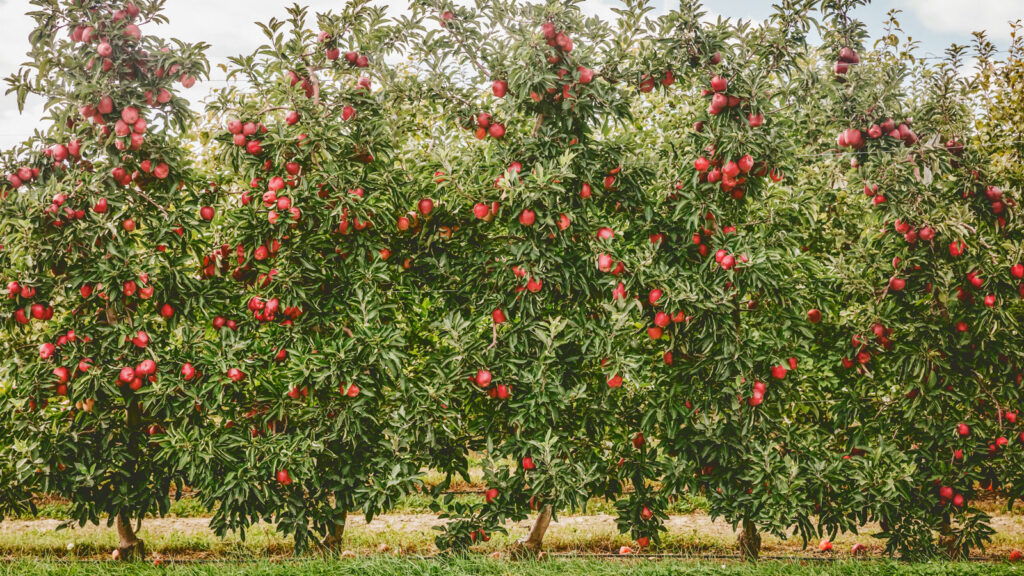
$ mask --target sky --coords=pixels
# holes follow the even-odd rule
[[[1009,21],[1024,18],[1024,0],[874,0],[871,5],[858,9],[853,16],[867,23],[873,38],[879,34],[890,10],[902,10],[899,19],[907,35],[920,42],[923,53],[939,55],[952,43],[970,44],[972,31],[984,29],[999,47],[1005,49],[1010,35]],[[253,23],[284,15],[283,7],[292,0],[166,0],[166,14],[170,20],[169,24],[142,30],[144,33],[175,37],[185,41],[205,41],[213,46],[208,54],[214,66],[232,55],[251,52],[264,38]],[[24,14],[33,8],[27,0],[0,0],[0,78],[5,78],[17,71],[28,49],[28,35],[33,21]],[[31,98],[24,112],[19,115],[15,95],[0,95],[0,148],[7,148],[29,137],[36,128],[43,113],[42,100]],[[705,0],[705,6],[709,14],[748,20],[761,20],[771,13],[772,0]],[[213,67],[213,81],[198,84],[185,94],[195,104],[218,85],[217,78],[223,78],[223,73]],[[583,6],[588,13],[611,15],[610,8],[620,6],[618,0],[585,0]],[[313,12],[337,9],[342,0],[304,0]],[[670,0],[650,0],[658,15],[677,5]],[[394,14],[404,10],[409,0],[382,1]],[[0,93],[7,91],[5,82]]]

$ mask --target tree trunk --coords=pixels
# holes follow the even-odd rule
[[[759,555],[761,544],[761,538],[752,520],[744,519],[742,525],[742,529],[738,538],[738,543],[741,555],[745,560],[752,561],[756,561]]]
[[[541,510],[528,535],[516,541],[513,546],[513,552],[522,554],[528,552],[534,554],[540,553],[542,548],[543,539],[550,524],[552,519],[553,511],[551,505],[544,505]]]
[[[329,532],[321,541],[321,545],[327,549],[336,551],[341,547],[347,518],[347,510],[343,510],[341,521],[338,523],[333,524]]]
[[[952,534],[950,514],[943,514],[942,522],[940,528],[939,545],[945,549],[948,559],[953,561],[962,559],[961,549],[957,546],[956,537]]]
[[[126,561],[142,560],[145,556],[145,546],[143,541],[138,539],[129,519],[122,514],[118,514],[115,519],[115,523],[119,538],[119,544],[118,549],[119,555],[119,559]]]

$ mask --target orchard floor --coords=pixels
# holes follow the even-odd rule
[[[235,533],[220,540],[209,530],[207,517],[145,519],[140,534],[151,557],[171,563],[177,560],[192,562],[225,562],[259,560],[289,562],[293,559],[291,542],[265,523],[248,532],[244,541]],[[61,522],[55,518],[0,521],[0,560],[14,561],[29,558],[45,561],[106,560],[117,542],[113,528],[90,526],[57,530]],[[391,560],[433,556],[438,553],[432,542],[439,522],[433,514],[389,514],[375,518],[368,525],[362,517],[351,517],[345,535],[345,555],[369,563]],[[661,545],[651,553],[691,556],[690,562],[701,560],[720,562],[714,556],[733,556],[736,552],[736,535],[731,525],[721,521],[713,521],[703,513],[671,515]],[[631,541],[617,532],[613,516],[607,514],[562,515],[550,527],[543,546],[553,560],[576,554],[611,554]],[[881,542],[871,537],[877,526],[868,526],[863,533],[841,535],[834,540],[834,553],[819,553],[815,541],[805,549],[799,538],[783,540],[768,536],[763,539],[762,553],[767,557],[807,557],[819,568],[826,565],[817,560],[845,560],[854,542],[867,545],[869,557],[880,558],[883,552]],[[1017,514],[994,515],[992,525],[997,530],[992,543],[980,556],[1002,561],[1013,548],[1024,549],[1024,516]],[[530,521],[508,524],[508,535],[494,534],[490,541],[475,546],[471,553],[473,557],[503,559],[511,541],[527,533]]]
[[[753,565],[736,562],[681,561],[552,559],[541,561],[513,561],[472,557],[447,560],[419,560],[374,557],[348,560],[317,560],[298,562],[263,562],[239,564],[180,564],[166,563],[160,566],[149,564],[125,565],[111,562],[64,564],[52,562],[20,562],[0,566],[0,576],[14,575],[35,576],[49,575],[78,576],[120,575],[217,576],[437,576],[443,575],[460,576],[663,576],[771,576],[778,575],[807,576],[932,576],[940,575],[973,576],[1001,576],[1021,573],[1019,566],[1006,564],[958,563],[899,564],[889,561],[790,562],[763,562]]]

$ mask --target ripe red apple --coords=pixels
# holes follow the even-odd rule
[[[891,290],[897,291],[901,291],[905,288],[906,284],[906,280],[904,279],[894,277],[890,279],[889,286]]]
[[[531,470],[535,469],[535,465],[533,459],[527,456],[522,459],[522,468],[525,470]]]
[[[807,312],[807,317],[810,322],[815,324],[819,323],[822,317],[821,311],[817,309],[812,309]]]
[[[563,32],[558,32],[555,36],[555,44],[559,48],[564,52],[568,53],[573,50],[573,44],[572,39],[568,35]]]
[[[524,209],[519,216],[518,220],[521,225],[529,227],[534,224],[536,219],[536,215],[534,211],[529,209]]]
[[[644,436],[640,431],[632,438],[632,443],[635,449],[639,450],[643,446],[645,445],[646,441]]]
[[[592,193],[591,186],[587,183],[583,183],[581,186],[580,197],[584,199],[590,198]]]
[[[607,385],[611,388],[617,388],[621,386],[623,382],[621,375],[616,374],[607,380]]]
[[[479,386],[483,388],[487,388],[490,384],[492,380],[492,376],[490,372],[484,369],[479,369],[476,375],[475,381]]]
[[[428,198],[424,198],[419,201],[417,207],[419,212],[424,216],[429,215],[432,211],[434,207],[434,203],[432,199]]]
[[[489,488],[485,493],[485,500],[488,504],[498,497],[499,493],[498,489],[494,488]]]
[[[492,313],[492,319],[495,324],[501,324],[506,322],[506,316],[501,308],[496,308]]]
[[[709,110],[712,114],[716,115],[726,108],[728,107],[728,98],[725,94],[719,93],[715,93],[712,98]]]
[[[276,477],[277,481],[281,484],[286,486],[292,484],[292,479],[287,469],[282,469],[277,472]]]
[[[495,97],[502,98],[506,95],[507,91],[507,81],[499,79],[500,80],[495,80],[492,84],[492,92]]]
[[[657,288],[655,288],[650,291],[648,299],[651,305],[657,305],[657,303],[663,295],[663,291]]]
[[[1016,279],[1024,279],[1024,263],[1016,263],[1011,268],[1011,275]]]
[[[56,347],[51,343],[45,343],[40,346],[40,358],[44,359],[48,359],[55,353]]]
[[[969,427],[966,423],[960,422],[956,428],[958,435],[963,437],[969,435],[970,431]]]
[[[128,383],[132,381],[135,377],[135,372],[133,368],[129,367],[125,367],[120,370],[119,375],[119,381],[122,383]]]
[[[155,362],[150,359],[144,359],[135,369],[136,375],[148,376],[154,374],[157,368]]]
[[[775,378],[781,380],[785,378],[787,373],[787,368],[781,365],[777,365],[772,367],[771,368],[771,375]]]
[[[717,92],[721,93],[726,91],[728,86],[728,81],[724,78],[718,75],[714,75],[711,80],[711,89]]]
[[[505,127],[500,123],[492,123],[488,129],[488,133],[492,138],[499,139],[503,138],[505,134]]]
[[[722,168],[722,173],[727,177],[732,178],[736,178],[740,172],[740,168],[737,163],[733,161],[728,161]]]
[[[656,313],[654,321],[655,325],[661,328],[665,328],[669,325],[671,321],[671,317],[667,314],[660,311]]]

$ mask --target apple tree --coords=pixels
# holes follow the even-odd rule
[[[201,225],[195,194],[204,186],[192,170],[183,140],[193,117],[185,100],[175,94],[179,85],[188,87],[207,74],[204,46],[143,34],[143,29],[165,21],[158,2],[145,0],[122,2],[36,0],[28,63],[7,81],[21,104],[30,93],[46,99],[46,126],[9,156],[0,217],[4,247],[0,254],[6,284],[3,305],[13,381],[0,406],[13,444],[5,449],[20,483],[71,500],[70,520],[82,525],[107,519],[118,527],[121,557],[139,557],[145,550],[135,533],[144,515],[167,512],[171,486],[182,487],[182,471],[161,459],[161,432],[170,426],[197,419],[194,405],[177,373],[180,343],[187,338]]]
[[[954,47],[936,64],[917,57],[912,45],[899,43],[897,29],[877,44],[874,51],[862,53],[859,39],[849,32],[858,25],[849,21],[826,39],[835,61],[831,93],[824,89],[822,121],[831,125],[833,158],[837,203],[842,204],[840,227],[850,231],[833,266],[843,309],[840,365],[844,385],[832,396],[831,419],[853,451],[851,479],[862,488],[859,517],[880,521],[888,552],[908,556],[947,555],[960,558],[986,543],[993,534],[987,514],[972,504],[987,490],[1018,485],[1020,441],[1017,419],[1023,344],[1018,328],[1021,318],[1022,237],[1016,213],[1016,192],[988,156],[986,135],[978,130],[975,104],[979,96],[977,78],[960,74],[967,56],[963,48]]]
[[[427,454],[419,445],[421,416],[433,413],[417,406],[418,387],[406,377],[408,336],[415,314],[405,309],[420,291],[390,227],[405,177],[393,150],[390,95],[373,83],[393,75],[385,61],[390,51],[403,46],[401,25],[387,20],[382,9],[353,1],[339,13],[316,14],[317,33],[308,28],[310,16],[305,7],[289,7],[287,17],[259,25],[268,42],[251,54],[232,58],[227,76],[236,83],[219,92],[209,109],[221,124],[213,134],[225,194],[222,213],[215,216],[218,249],[209,257],[204,288],[210,302],[205,337],[195,349],[194,367],[207,426],[179,431],[172,440],[197,489],[214,511],[212,526],[217,533],[245,529],[262,518],[275,522],[279,531],[294,537],[299,552],[315,537],[327,548],[340,546],[348,513],[361,512],[368,519],[391,508],[398,497],[415,489]]]
[[[663,503],[688,492],[707,496],[711,513],[741,527],[739,545],[743,556],[757,557],[762,530],[785,538],[793,529],[804,541],[847,521],[825,508],[829,486],[843,480],[842,460],[825,455],[831,431],[820,423],[827,410],[827,390],[837,381],[821,357],[817,340],[833,319],[822,260],[815,257],[816,221],[825,216],[816,190],[790,176],[799,166],[803,136],[798,108],[807,88],[804,62],[815,60],[806,38],[812,25],[805,2],[782,2],[761,27],[730,21],[706,22],[698,3],[688,3],[661,19],[662,49],[673,68],[690,63],[697,68],[666,93],[667,102],[646,122],[662,129],[649,140],[663,159],[656,185],[648,191],[650,209],[644,216],[649,235],[664,235],[665,246],[639,275],[647,301],[643,312],[653,352],[647,364],[651,387],[642,422],[662,455],[651,465],[661,469],[656,501]]]
[[[437,541],[440,547],[464,547],[537,509],[534,527],[517,547],[538,552],[548,523],[559,509],[582,510],[591,496],[618,497],[626,486],[618,481],[621,459],[631,457],[643,443],[635,403],[644,401],[634,371],[644,360],[640,346],[647,335],[637,322],[640,310],[627,261],[639,262],[658,246],[632,223],[644,209],[640,194],[652,171],[646,165],[634,165],[630,146],[636,137],[630,107],[644,80],[636,70],[631,51],[648,36],[643,19],[648,7],[636,3],[613,24],[582,14],[579,5],[481,3],[472,8],[440,2],[416,3],[436,23],[417,44],[425,99],[441,111],[432,138],[436,194],[423,199],[435,205],[431,219],[449,232],[453,240],[443,249],[426,253],[447,312],[437,323],[438,343],[427,383],[459,403],[466,422],[466,448],[482,455],[488,489],[479,503],[467,504],[444,498],[436,506],[449,521]],[[671,85],[672,73],[662,70],[658,80]]]

